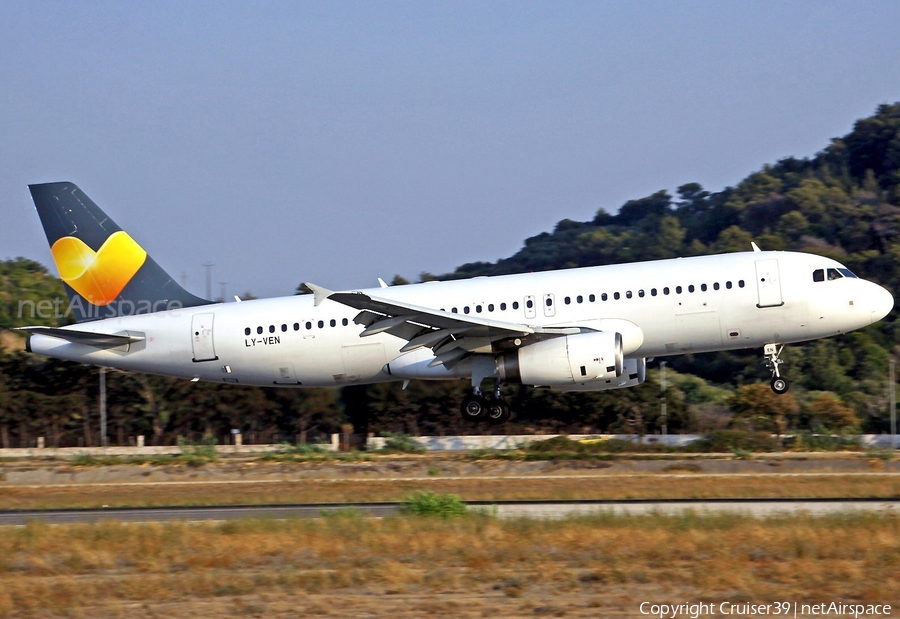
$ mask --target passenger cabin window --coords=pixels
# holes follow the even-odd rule
[[[258,334],[262,334],[263,332],[263,328],[264,327],[261,326],[257,327],[257,332]]]
[[[596,298],[594,294],[590,294],[589,296],[589,300],[591,303],[595,302]]]
[[[275,331],[275,327],[274,325],[270,325],[269,327],[269,331],[270,333],[274,333]]]
[[[694,285],[689,285],[688,289],[690,293],[692,293],[696,290],[695,289]]]
[[[656,288],[652,288],[651,291],[651,296],[655,297],[656,295],[657,297],[657,290]]]
[[[708,288],[706,284],[705,283],[701,285],[701,291],[706,292]]]
[[[564,299],[565,304],[567,305],[571,304],[571,298],[568,296],[567,295]],[[549,299],[548,300],[549,302]],[[548,304],[549,306],[549,303]]]
[[[299,331],[300,329],[300,324],[298,323],[294,323],[293,326],[294,331]]]
[[[517,309],[519,308],[519,303],[516,301],[512,303],[512,309],[516,310]]]
[[[664,287],[663,292],[664,295],[668,295],[670,294],[670,290],[668,287]]]
[[[608,296],[607,293],[602,293],[601,298],[602,301],[606,301],[608,300]]]
[[[320,320],[319,320],[317,324],[318,328],[324,328],[324,321]]]
[[[681,286],[677,286],[675,290],[676,292],[676,294],[681,294],[683,290]]]
[[[630,290],[626,292],[626,298],[631,299],[632,297],[632,290],[631,292]]]
[[[251,330],[248,326],[248,328],[245,328],[244,333],[245,331],[245,335],[249,336],[251,332]]]
[[[312,322],[308,321],[305,324],[305,326],[307,330],[311,330],[312,328]]]
[[[529,309],[533,308],[533,304],[534,305],[532,300],[528,300],[526,303],[526,307]]]
[[[500,309],[501,311],[505,311],[507,307],[506,303],[505,302],[500,304]]]
[[[718,291],[720,288],[720,286],[718,282],[715,282],[713,285],[714,290]]]
[[[482,305],[476,305],[476,313],[482,313],[483,308]]]
[[[287,332],[288,328],[288,325],[286,324],[282,324],[281,329],[282,332]]]
[[[726,289],[732,289],[733,286],[731,281],[727,281],[726,284]]]
[[[581,304],[583,301],[584,300],[582,295],[578,295],[576,298],[577,303]]]
[[[494,310],[494,304],[488,304],[488,312],[493,312]]]
[[[638,291],[638,296],[642,298],[645,296],[645,293],[643,289],[642,289]]]
[[[348,320],[349,319],[345,318],[343,319],[342,320],[342,325],[344,326],[348,326]]]
[[[740,288],[744,288],[745,287],[745,283],[744,280],[739,280],[738,284]]]
[[[619,292],[615,292],[614,295],[613,294],[615,300],[619,300],[620,298],[620,294]]]

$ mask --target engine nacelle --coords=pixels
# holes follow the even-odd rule
[[[569,392],[577,392],[598,391],[636,386],[642,384],[646,379],[646,371],[647,363],[645,358],[637,359],[626,359],[624,365],[624,373],[619,377],[611,377],[588,382],[577,383],[573,385],[551,386],[550,389],[554,391]]]
[[[549,339],[525,346],[498,359],[499,376],[505,381],[533,385],[551,386],[573,385],[622,376],[624,369],[623,341],[618,332],[589,332]]]

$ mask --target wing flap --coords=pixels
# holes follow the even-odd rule
[[[492,343],[519,338],[526,340],[542,339],[581,332],[578,327],[542,327],[496,320],[479,316],[464,315],[405,303],[400,301],[377,298],[361,292],[338,292],[329,294],[328,299],[359,310],[355,322],[366,327],[360,336],[388,333],[407,341],[400,352],[407,352],[424,347],[432,348],[436,356],[435,363],[454,364],[467,354],[492,354]]]

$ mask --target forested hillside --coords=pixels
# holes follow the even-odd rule
[[[895,296],[900,289],[900,103],[880,106],[874,116],[858,121],[848,135],[834,140],[812,159],[785,159],[763,167],[734,186],[712,194],[696,183],[682,184],[672,196],[665,190],[626,202],[613,214],[602,207],[592,221],[561,220],[553,230],[528,239],[519,253],[494,263],[468,263],[440,279],[543,270],[748,250],[752,240],[765,250],[796,250],[834,257],[863,277],[887,286]],[[781,398],[772,398],[759,351],[676,357],[670,362],[669,431],[705,431],[731,426],[778,430],[801,429],[887,431],[887,364],[899,351],[893,315],[880,324],[843,337],[789,347],[783,357],[793,390]],[[110,410],[113,440],[141,433],[157,443],[210,433],[223,437],[234,427],[262,440],[335,431],[344,423],[352,423],[357,432],[453,433],[471,429],[460,422],[456,405],[467,383],[413,383],[406,392],[397,384],[328,390],[288,391],[187,383],[156,377],[116,373],[110,375]],[[7,352],[0,359],[0,441],[4,446],[26,443],[39,434],[65,444],[96,443],[96,370]],[[524,388],[508,395],[518,414],[504,431],[659,431],[659,371],[651,369],[648,383],[638,388],[592,394],[559,394]],[[62,297],[62,284],[37,263],[21,259],[0,263],[0,325],[53,324],[53,320],[24,320],[17,313],[20,302]]]

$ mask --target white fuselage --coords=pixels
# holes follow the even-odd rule
[[[852,276],[814,281],[814,271],[844,268],[834,260],[809,254],[782,252],[748,252],[740,253],[390,287],[360,291],[379,298],[476,317],[540,327],[571,326],[622,332],[625,357],[636,358],[758,347],[771,343],[792,343],[836,335],[863,327],[882,319],[894,305],[891,295],[878,285]],[[364,326],[353,322],[359,311],[328,299],[315,306],[313,294],[206,306],[101,320],[77,325],[77,330],[116,334],[141,334],[146,340],[126,347],[104,350],[43,335],[31,336],[32,352],[104,366],[208,381],[267,386],[334,386],[396,380],[385,367],[400,356],[406,340],[384,333],[360,338]],[[431,357],[427,347],[416,354]]]

